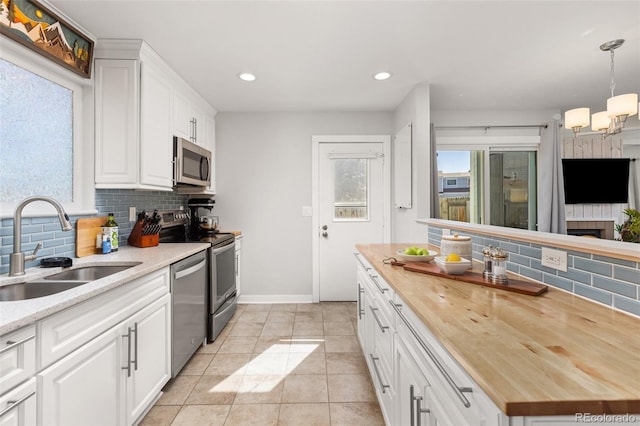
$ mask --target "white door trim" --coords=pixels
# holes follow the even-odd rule
[[[389,243],[391,238],[391,196],[390,192],[391,184],[391,165],[390,151],[391,139],[390,135],[312,135],[312,142],[312,230],[312,301],[315,303],[319,302],[319,287],[320,281],[319,258],[320,227],[319,222],[319,171],[318,164],[320,143],[382,143],[384,159],[383,166],[383,209],[384,243]]]

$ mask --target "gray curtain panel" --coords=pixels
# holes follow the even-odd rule
[[[541,138],[538,162],[539,166],[538,181],[538,231],[567,234],[566,221],[562,166],[562,145],[559,139],[559,121],[548,122],[547,128],[541,128]]]

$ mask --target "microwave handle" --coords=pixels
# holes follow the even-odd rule
[[[178,181],[179,172],[178,159],[179,158],[175,157],[173,159],[173,185],[176,186]]]
[[[209,161],[208,157],[204,156],[202,158],[201,156],[200,169],[200,175],[202,180],[209,180],[210,169],[209,165]]]

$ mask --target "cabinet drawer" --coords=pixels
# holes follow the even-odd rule
[[[50,365],[141,309],[143,307],[169,292],[169,268],[166,267],[129,283],[51,316],[38,323],[39,331],[38,343],[40,356],[38,368],[42,369]]]
[[[36,399],[36,378],[31,379],[14,389],[0,396],[0,425],[35,425],[37,416]]]
[[[0,344],[0,393],[3,393],[31,377],[35,375],[36,369],[36,349],[35,326],[32,325],[2,336]]]

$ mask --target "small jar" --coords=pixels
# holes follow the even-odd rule
[[[492,268],[491,281],[494,283],[503,284],[508,282],[507,267],[508,253],[504,252],[499,247],[491,256],[492,264]]]
[[[452,253],[455,253],[468,260],[472,260],[472,246],[471,237],[461,235],[457,234],[442,236],[440,249],[441,253],[441,256],[446,256]]]
[[[484,265],[483,276],[486,278],[491,278],[492,274],[492,259],[491,255],[493,250],[493,248],[490,244],[488,247],[483,248],[482,252],[483,254],[483,261]]]

